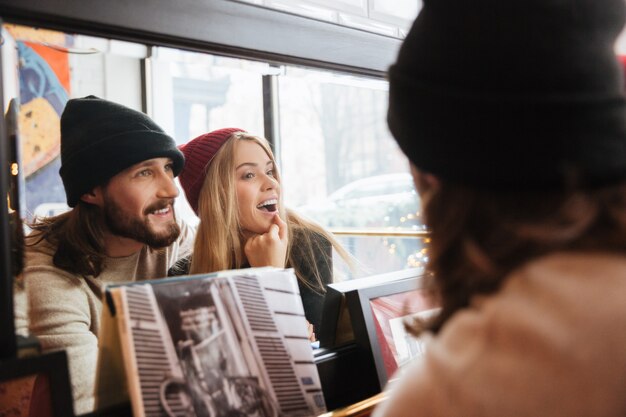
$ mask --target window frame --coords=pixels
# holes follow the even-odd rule
[[[47,0],[0,0],[0,17],[6,22],[142,43],[180,48],[241,58],[262,60],[271,63],[300,65],[380,78],[384,78],[387,68],[395,59],[401,43],[399,39],[348,27],[229,0],[207,0],[203,3],[191,0],[172,2],[168,0],[147,0],[140,2],[104,2],[96,0],[66,0],[62,2]]]

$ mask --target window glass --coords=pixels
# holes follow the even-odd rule
[[[220,57],[208,54],[191,52],[162,47],[155,47],[149,63],[151,83],[149,87],[152,94],[150,113],[156,122],[181,145],[204,133],[217,129],[228,127],[238,127],[257,135],[263,136],[263,109],[262,76],[270,71],[270,65],[253,61]],[[181,197],[176,200],[177,213],[191,224],[197,224],[199,221],[187,203],[181,191]]]
[[[386,81],[335,74],[328,72],[287,66],[284,75],[279,76],[279,94],[281,149],[281,163],[286,203],[301,213],[328,228],[352,228],[360,230],[395,231],[424,231],[419,201],[409,170],[408,162],[388,130],[386,120],[388,85]],[[423,248],[423,241],[415,238],[368,237],[341,237],[347,248],[362,264],[363,274],[413,267]]]
[[[386,124],[387,94],[387,83],[379,80],[342,76],[327,72],[289,67],[279,79],[280,127],[281,135],[281,159],[285,193],[289,203],[303,213],[326,226],[347,227],[387,227],[417,230],[422,228],[418,199],[408,168],[408,162],[391,136]],[[401,218],[412,214],[410,222],[400,222]]]
[[[2,49],[5,97],[19,99],[19,134],[22,165],[20,181],[22,216],[31,221],[33,215],[46,216],[57,214],[67,209],[64,190],[58,173],[60,166],[60,116],[67,100],[92,94],[146,112],[180,144],[208,131],[225,127],[239,127],[255,134],[264,135],[262,75],[273,74],[278,78],[280,134],[277,152],[282,173],[285,201],[289,207],[333,230],[350,228],[374,232],[423,231],[421,208],[405,158],[387,129],[386,118],[388,87],[386,81],[289,66],[278,68],[265,63],[99,38],[4,24]],[[359,276],[421,265],[424,257],[422,240],[395,236],[344,236],[339,238],[362,265]],[[193,225],[199,222],[182,196],[176,200],[177,213]]]
[[[428,259],[428,238],[418,238],[414,236],[401,237],[395,236],[355,236],[337,235],[338,240],[341,244],[356,260],[356,268],[351,268],[335,254],[334,261],[334,266],[336,270],[335,280],[352,279],[409,268],[424,268]]]

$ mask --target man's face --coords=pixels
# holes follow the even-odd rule
[[[107,185],[102,188],[102,206],[105,217],[105,222],[110,231],[114,234],[146,244],[154,248],[160,248],[168,246],[176,240],[181,232],[176,220],[173,208],[174,199],[178,196],[179,192],[174,182],[173,165],[169,158],[155,158],[141,162],[130,167],[111,178]]]

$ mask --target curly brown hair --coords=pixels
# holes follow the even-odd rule
[[[512,271],[532,259],[559,251],[597,251],[626,254],[626,182],[591,189],[573,188],[567,191],[511,191],[499,192],[474,189],[458,185],[442,182],[429,198],[425,208],[425,215],[431,234],[428,270],[432,273],[428,281],[428,286],[432,294],[442,307],[441,314],[424,327],[436,334],[458,310],[468,306],[474,296],[496,292]],[[413,329],[418,334],[422,329],[416,325]]]

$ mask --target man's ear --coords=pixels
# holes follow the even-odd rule
[[[439,178],[432,174],[424,171],[419,170],[413,163],[410,163],[410,167],[411,173],[413,177],[416,189],[418,193],[422,198],[422,199],[426,196],[430,195],[440,187],[440,182]]]
[[[92,204],[102,208],[104,204],[103,191],[101,186],[97,186],[89,192],[84,194],[80,198],[80,200],[89,204]]]

